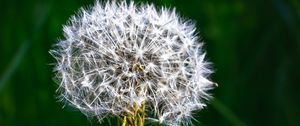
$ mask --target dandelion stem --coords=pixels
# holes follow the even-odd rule
[[[126,126],[127,123],[127,119],[125,115],[124,117],[122,126]]]
[[[142,106],[140,106],[136,104],[133,111],[134,111],[133,115],[124,116],[124,117],[123,121],[122,126],[144,126],[145,114],[145,102],[143,101],[141,105]]]

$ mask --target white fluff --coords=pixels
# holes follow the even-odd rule
[[[140,105],[144,101],[146,105],[147,118],[151,120],[155,120],[168,125],[174,126],[189,123],[192,116],[192,111],[202,109],[205,105],[204,101],[210,96],[205,92],[213,87],[213,83],[207,79],[212,70],[208,69],[208,64],[204,59],[204,55],[201,44],[195,34],[195,27],[193,23],[189,21],[185,21],[176,14],[174,9],[161,8],[158,10],[151,4],[144,4],[137,6],[132,1],[129,5],[125,2],[115,3],[108,2],[104,5],[97,2],[91,9],[81,9],[78,15],[72,17],[67,25],[64,26],[65,40],[60,41],[50,53],[54,56],[57,61],[55,69],[56,75],[59,85],[58,91],[62,99],[85,114],[90,117],[97,117],[100,121],[108,115],[112,115],[122,117],[132,113],[132,109],[135,104]]]

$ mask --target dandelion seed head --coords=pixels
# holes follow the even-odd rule
[[[210,97],[206,92],[213,87],[213,83],[207,78],[212,72],[209,68],[209,63],[204,60],[205,54],[202,48],[202,43],[198,42],[198,38],[195,33],[195,27],[192,22],[183,19],[172,10],[165,8],[157,9],[151,4],[145,4],[138,6],[132,2],[128,4],[124,2],[117,3],[113,2],[108,2],[104,4],[97,2],[91,9],[81,9],[79,13],[71,18],[68,24],[63,27],[65,39],[60,41],[50,52],[57,61],[55,69],[56,74],[55,78],[58,80],[59,86],[57,90],[61,99],[70,105],[76,108],[89,117],[97,117],[100,121],[109,114],[121,117],[132,113],[132,108],[136,105],[141,105],[143,101],[146,103],[147,111],[153,115],[150,119],[174,126],[188,123],[192,117],[193,111],[202,109],[205,105],[204,100]]]

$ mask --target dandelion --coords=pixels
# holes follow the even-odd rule
[[[97,2],[91,9],[81,9],[78,15],[73,16],[70,20],[68,24],[64,26],[65,39],[60,41],[50,52],[57,61],[55,69],[56,75],[55,77],[59,85],[57,91],[61,100],[79,110],[89,117],[96,117],[100,121],[110,115],[118,117],[123,120],[123,126],[139,126],[144,125],[144,120],[157,121],[172,126],[191,123],[193,111],[202,109],[205,105],[205,101],[211,97],[206,92],[213,88],[213,83],[207,78],[212,72],[209,68],[209,63],[204,60],[205,54],[202,48],[202,44],[198,42],[198,38],[195,33],[195,25],[190,21],[186,21],[176,14],[174,9],[172,10],[165,8],[156,9],[152,4],[143,4],[139,6],[133,3],[119,2],[108,2],[104,4]]]

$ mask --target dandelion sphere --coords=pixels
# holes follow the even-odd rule
[[[96,2],[94,6],[89,9],[81,9],[78,14],[72,17],[64,28],[65,39],[60,41],[50,52],[57,61],[55,69],[56,75],[55,77],[59,85],[58,92],[61,99],[70,105],[76,108],[89,117],[97,117],[100,121],[108,115],[122,117],[132,113],[132,108],[137,105],[140,106],[144,102],[146,106],[147,119],[174,126],[182,124],[188,124],[191,120],[193,111],[202,109],[205,105],[204,101],[210,97],[206,92],[213,87],[213,83],[207,78],[212,71],[208,68],[209,64],[204,60],[205,54],[200,43],[195,33],[195,25],[190,21],[186,21],[176,14],[174,9],[172,10],[165,8],[156,9],[152,4],[143,4],[138,6],[132,2],[128,4],[124,2],[117,3],[113,2],[102,3]]]

